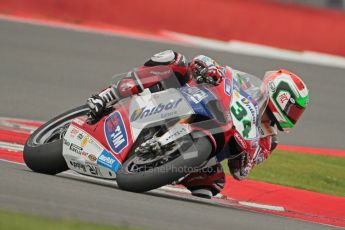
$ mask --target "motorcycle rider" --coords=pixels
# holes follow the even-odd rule
[[[309,100],[308,89],[302,80],[294,74],[286,70],[280,70],[267,72],[262,85],[262,89],[268,91],[268,99],[260,108],[263,112],[259,123],[260,137],[256,153],[245,153],[234,159],[228,161],[228,166],[233,177],[237,180],[242,180],[248,175],[252,168],[267,159],[278,144],[277,133],[277,129],[284,132],[288,132],[292,128],[299,119],[306,107]],[[190,85],[204,83],[211,84],[216,86],[220,84],[224,78],[225,68],[230,68],[221,66],[214,60],[209,57],[202,55],[196,56],[188,64],[184,55],[170,50],[156,54],[141,66],[138,70],[145,70],[145,68],[156,66],[167,66],[172,69],[181,86],[185,84]],[[172,74],[162,67],[162,71],[156,74],[160,76],[156,80],[148,79],[151,76],[143,74],[139,75],[134,74],[125,78],[119,80],[112,85],[96,95],[91,96],[87,101],[91,113],[92,119],[97,120],[101,118],[106,112],[108,107],[113,105],[122,98],[135,94],[141,93],[144,89],[157,90],[157,84],[160,80],[169,78]],[[206,198],[210,198],[218,193],[224,188],[225,180],[225,175],[219,162],[217,164],[199,172],[195,172],[190,174],[182,180],[181,184],[188,188],[193,195]],[[240,153],[241,149],[236,146],[235,147]]]

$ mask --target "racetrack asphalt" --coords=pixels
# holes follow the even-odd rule
[[[173,196],[151,192],[143,194],[139,194],[122,191],[116,187],[90,181],[86,178],[81,181],[67,175],[53,176],[35,173],[31,171],[24,166],[0,161],[0,205],[1,209],[11,210],[61,218],[67,218],[95,222],[128,226],[138,226],[150,229],[193,229],[197,230],[204,229],[239,229],[244,230],[261,229],[270,230],[276,229],[301,229],[305,230],[334,229],[330,227],[286,218],[247,211],[209,203],[204,203],[191,199],[184,199]]]
[[[188,57],[199,54],[205,54],[215,58],[222,64],[228,64],[235,68],[261,76],[265,71],[283,67],[300,74],[311,90],[311,106],[291,135],[282,135],[281,142],[287,144],[335,148],[345,148],[342,130],[344,122],[341,116],[344,112],[342,94],[344,83],[344,70],[313,65],[259,58],[188,47],[174,44],[162,43],[123,37],[92,34],[4,21],[0,21],[0,73],[1,85],[0,96],[1,116],[42,120],[46,120],[68,109],[84,103],[86,98],[109,84],[113,74],[127,71],[133,67],[141,64],[151,55],[162,50],[171,49],[184,53]],[[61,177],[43,175],[31,172],[23,166],[0,162],[0,208],[24,211],[60,217],[69,217],[100,222],[141,226],[158,229],[226,229],[230,227],[236,229],[328,229],[329,227],[286,218],[267,215],[191,201],[182,200],[167,196],[158,195],[154,193],[136,194],[121,191],[115,188],[76,180],[65,176]]]

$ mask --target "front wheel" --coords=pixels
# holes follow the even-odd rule
[[[186,150],[183,150],[183,147],[178,149],[173,149],[170,154],[165,154],[169,157],[164,159],[163,158],[158,161],[149,160],[148,164],[141,164],[144,163],[141,157],[135,154],[131,156],[123,163],[122,167],[117,174],[117,181],[119,188],[133,192],[143,192],[158,188],[165,185],[170,184],[195,170],[208,160],[212,152],[212,146],[208,138],[204,137],[200,137],[188,144]],[[182,148],[183,152],[180,152]]]
[[[36,172],[54,175],[55,174],[62,172],[68,169],[68,167],[62,155],[63,137],[72,120],[78,117],[85,115],[88,111],[87,105],[83,105],[68,111],[52,119],[40,127],[31,134],[24,147],[23,155],[26,165],[32,170]]]

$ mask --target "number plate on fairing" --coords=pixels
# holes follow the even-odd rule
[[[63,155],[66,161],[69,168],[79,173],[102,178],[112,179],[116,178],[116,172],[120,169],[121,165],[118,159],[112,154],[108,151],[96,140],[90,135],[81,129],[77,127],[72,124],[68,129],[64,137],[63,142]]]
[[[259,134],[257,127],[259,117],[259,113],[257,104],[252,100],[248,94],[247,94],[236,85],[238,87],[234,87],[233,96],[231,103],[230,110],[233,120],[234,125],[237,131],[241,134],[244,139],[249,140],[257,138]],[[234,81],[235,85],[238,83]]]

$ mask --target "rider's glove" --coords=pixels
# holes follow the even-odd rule
[[[106,102],[98,95],[93,95],[87,100],[87,104],[90,110],[90,112],[91,118],[96,119],[98,119],[102,117],[106,107]]]
[[[208,83],[214,85],[219,85],[221,83],[223,76],[223,75],[220,70],[221,68],[222,67],[212,66],[210,67],[209,67],[207,72],[206,83]]]
[[[194,60],[190,65],[191,72],[193,77],[196,81],[197,83],[201,83],[205,82],[205,79],[207,75],[207,70],[208,70],[206,65],[202,62],[198,60]]]
[[[217,64],[214,60],[208,57],[201,55],[199,55],[193,59],[190,65],[190,69],[193,77],[196,81],[198,83],[206,83],[214,85],[218,85],[222,81],[223,75],[221,71],[222,67]]]

